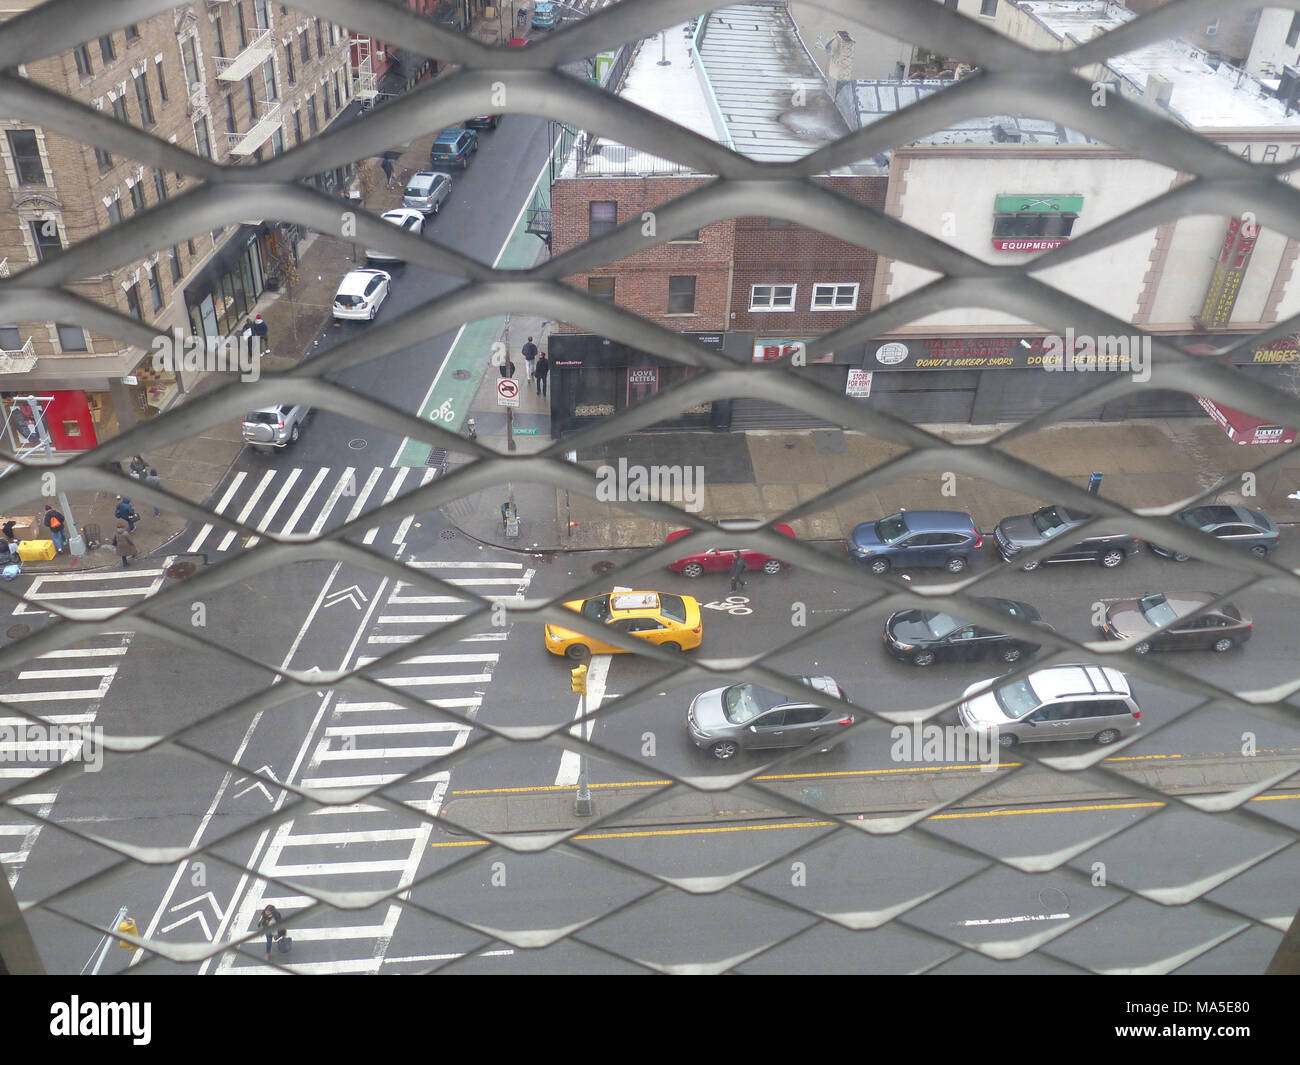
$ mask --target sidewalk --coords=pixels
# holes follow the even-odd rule
[[[700,467],[704,476],[699,517],[772,519],[903,453],[903,447],[855,432],[827,429],[734,433],[688,432],[635,434],[578,454],[579,463],[590,469],[625,457],[629,465]],[[1104,473],[1100,494],[1129,508],[1148,507],[1193,496],[1212,486],[1224,474],[1253,468],[1278,454],[1274,447],[1234,445],[1210,419],[1187,418],[1111,424],[1076,423],[1050,428],[1007,445],[1006,452],[1084,488],[1093,468]],[[638,514],[635,508],[618,508],[583,495],[539,485],[516,487],[522,537],[506,541],[498,506],[447,506],[443,512],[471,538],[496,546],[545,550],[596,550],[659,546],[674,526]],[[799,540],[842,541],[857,523],[905,508],[966,510],[987,535],[1003,516],[1030,511],[1049,502],[995,482],[957,474],[953,494],[944,494],[944,473],[924,472],[791,522]],[[1263,510],[1282,524],[1300,524],[1300,503],[1286,497],[1300,486],[1300,454],[1282,468],[1261,474],[1252,497],[1231,490],[1220,493],[1215,501]],[[925,426],[936,435],[954,441],[988,436],[992,426]],[[519,451],[541,451],[547,442],[528,438],[519,441]],[[502,436],[487,438],[480,423],[480,441],[505,452]]]

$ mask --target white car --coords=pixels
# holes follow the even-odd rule
[[[396,208],[383,213],[382,219],[389,222],[414,235],[421,235],[424,221],[424,214],[419,210],[408,208]],[[391,253],[377,249],[368,249],[366,253],[368,260],[378,261],[405,262],[400,257]]]
[[[334,319],[373,320],[376,316],[380,306],[388,294],[392,276],[383,271],[374,269],[363,269],[349,272],[341,281],[333,301],[332,312]]]

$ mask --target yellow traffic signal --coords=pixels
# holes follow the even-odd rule
[[[578,694],[585,695],[587,692],[587,674],[588,668],[586,664],[576,667],[571,671],[572,691]]]
[[[129,917],[127,917],[118,924],[117,931],[121,933],[133,935],[138,935],[138,928],[136,922]],[[134,951],[140,949],[136,944],[123,940],[119,940],[119,944],[120,948]]]

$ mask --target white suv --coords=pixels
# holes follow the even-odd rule
[[[282,404],[253,411],[245,415],[242,426],[244,440],[251,445],[280,449],[297,442],[300,436],[300,429],[311,410],[310,406]]]
[[[1011,747],[1022,741],[1091,740],[1106,746],[1140,727],[1141,709],[1136,705],[1126,676],[1113,668],[1090,665],[1057,665],[1034,671],[1019,680],[998,685],[998,678],[977,683],[966,689],[958,709],[959,721],[967,729],[994,732],[1002,747]]]

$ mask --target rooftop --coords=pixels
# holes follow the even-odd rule
[[[1172,90],[1168,111],[1175,118],[1193,129],[1292,127],[1300,126],[1300,116],[1287,116],[1284,104],[1272,96],[1268,86],[1238,69],[1222,64],[1216,70],[1207,60],[1206,53],[1180,40],[1162,41],[1108,60],[1105,65],[1128,83],[1128,94],[1143,95],[1149,75],[1158,75],[1171,82]],[[1135,13],[1108,0],[1021,0],[1019,7],[1060,40],[1075,46],[1089,42],[1098,31],[1111,31],[1136,17]]]

